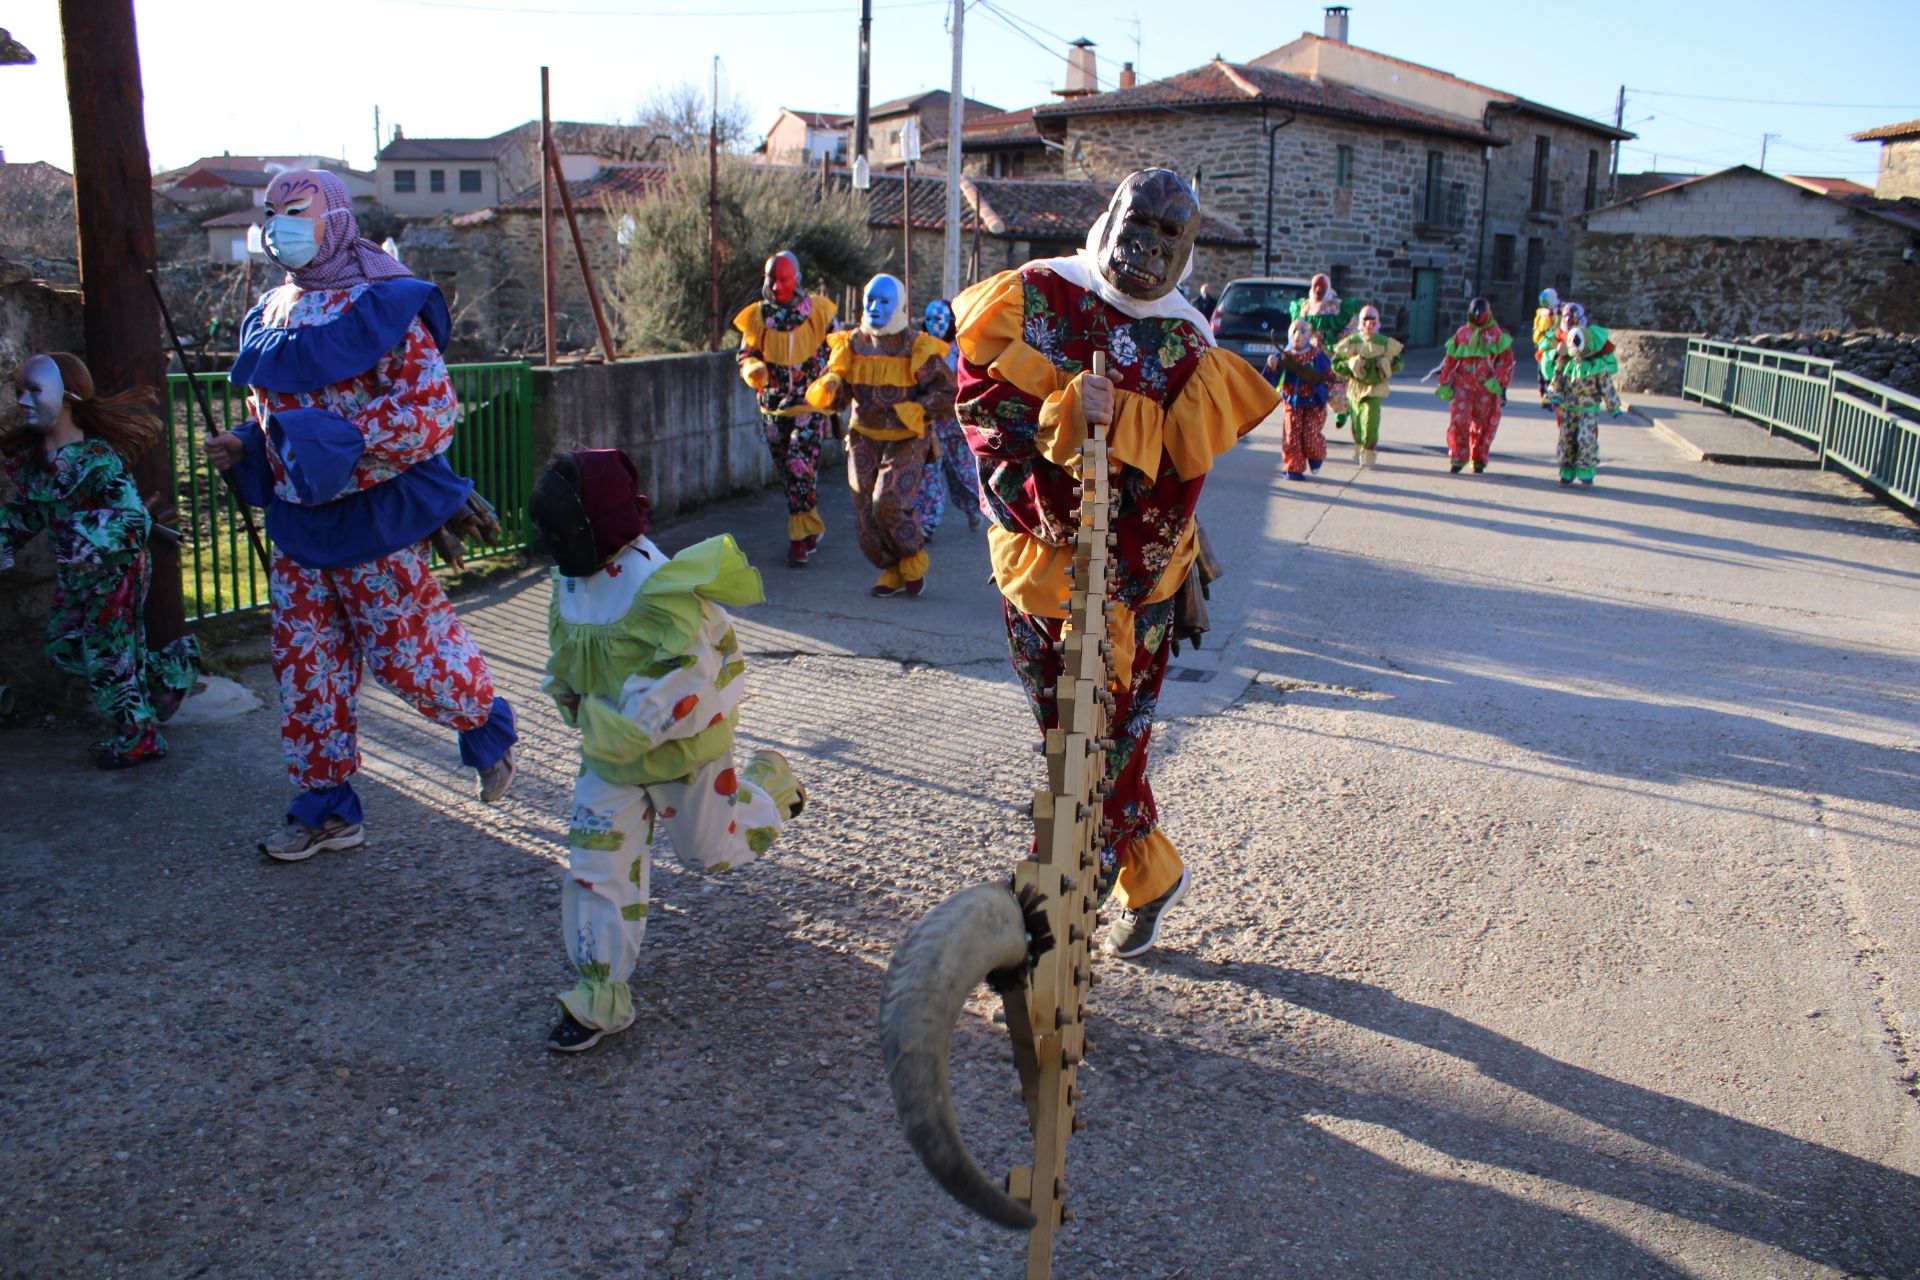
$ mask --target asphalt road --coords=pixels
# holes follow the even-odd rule
[[[1145,961],[1105,963],[1069,1199],[1079,1215],[1058,1251],[1061,1277],[1909,1277],[1920,1273],[1920,877],[1920,542],[1914,527],[1831,474],[1703,466],[1645,427],[1607,426],[1600,485],[1566,492],[1553,483],[1550,422],[1516,397],[1487,476],[1447,474],[1438,404],[1409,383],[1389,401],[1380,467],[1358,474],[1341,453],[1311,482],[1280,480],[1277,427],[1265,427],[1220,465],[1201,508],[1227,562],[1208,647],[1176,661],[1154,768],[1166,827],[1196,867],[1196,884]],[[952,889],[1002,875],[1025,849],[1023,805],[1040,772],[1031,720],[1010,677],[982,541],[949,516],[925,599],[869,600],[842,489],[826,485],[830,535],[814,567],[786,570],[779,497],[758,494],[659,533],[669,548],[728,529],[764,564],[771,601],[742,619],[752,658],[743,742],[789,751],[813,798],[772,858],[737,876],[702,881],[660,857],[635,1028],[582,1058],[555,1059],[541,1043],[565,975],[557,897],[573,743],[534,691],[544,657],[546,586],[537,573],[496,582],[462,603],[524,715],[525,772],[506,805],[478,808],[451,742],[380,693],[366,698],[368,848],[281,867],[250,851],[285,799],[271,712],[176,730],[171,761],[124,776],[86,770],[77,727],[0,733],[1,1272],[13,1276],[1003,1277],[1020,1274],[1022,1240],[967,1217],[934,1189],[895,1132],[872,1026],[883,965],[906,925]],[[965,1129],[990,1170],[1018,1161],[1024,1126],[1004,1037],[983,997],[962,1021],[954,1069]]]

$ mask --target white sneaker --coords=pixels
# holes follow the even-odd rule
[[[319,828],[309,827],[293,819],[287,821],[282,832],[258,843],[258,849],[272,859],[285,862],[301,861],[323,851],[350,849],[364,845],[365,838],[362,825],[347,822],[334,814]]]

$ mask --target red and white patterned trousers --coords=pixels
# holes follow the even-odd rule
[[[1446,439],[1450,458],[1455,461],[1470,460],[1479,463],[1487,463],[1504,408],[1502,398],[1481,385],[1456,388],[1450,407],[1449,424]]]
[[[487,723],[494,701],[493,681],[486,659],[457,616],[419,547],[409,547],[369,563],[336,569],[309,569],[276,552],[272,564],[271,655],[281,697],[283,749],[293,785],[308,790],[338,786],[358,770],[357,700],[363,664],[388,689],[434,722],[465,732]]]

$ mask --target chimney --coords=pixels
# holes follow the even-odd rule
[[[1096,70],[1096,57],[1094,53],[1094,42],[1083,37],[1071,43],[1068,59],[1066,86],[1059,95],[1068,98],[1091,95],[1099,92]]]
[[[1325,25],[1324,34],[1326,39],[1344,44],[1349,42],[1349,24],[1350,6],[1342,5],[1332,5],[1325,8]]]
[[[1134,88],[1137,83],[1137,77],[1134,66],[1131,60],[1123,63],[1118,80],[1118,87],[1122,89]]]

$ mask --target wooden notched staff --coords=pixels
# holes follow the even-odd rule
[[[1108,588],[1111,550],[1109,461],[1106,441],[1090,432],[1080,455],[1080,502],[1068,620],[1059,643],[1063,669],[1054,694],[1059,716],[1044,740],[1049,784],[1033,797],[1035,853],[1018,864],[1009,883],[974,886],[945,900],[908,933],[888,969],[880,1016],[883,1053],[894,1102],[909,1142],[939,1184],[967,1207],[1000,1224],[1028,1231],[1028,1280],[1050,1278],[1055,1231],[1072,1216],[1066,1205],[1067,1140],[1080,1129],[1078,1069],[1090,1047],[1085,1034],[1086,1001],[1095,980],[1092,951],[1100,850],[1104,842],[1105,765],[1113,700]],[[1034,1143],[1033,1158],[996,1184],[980,1169],[958,1132],[948,1075],[953,1026],[962,1006],[984,980],[1001,993]],[[1094,354],[1092,373],[1105,376],[1104,353]]]

